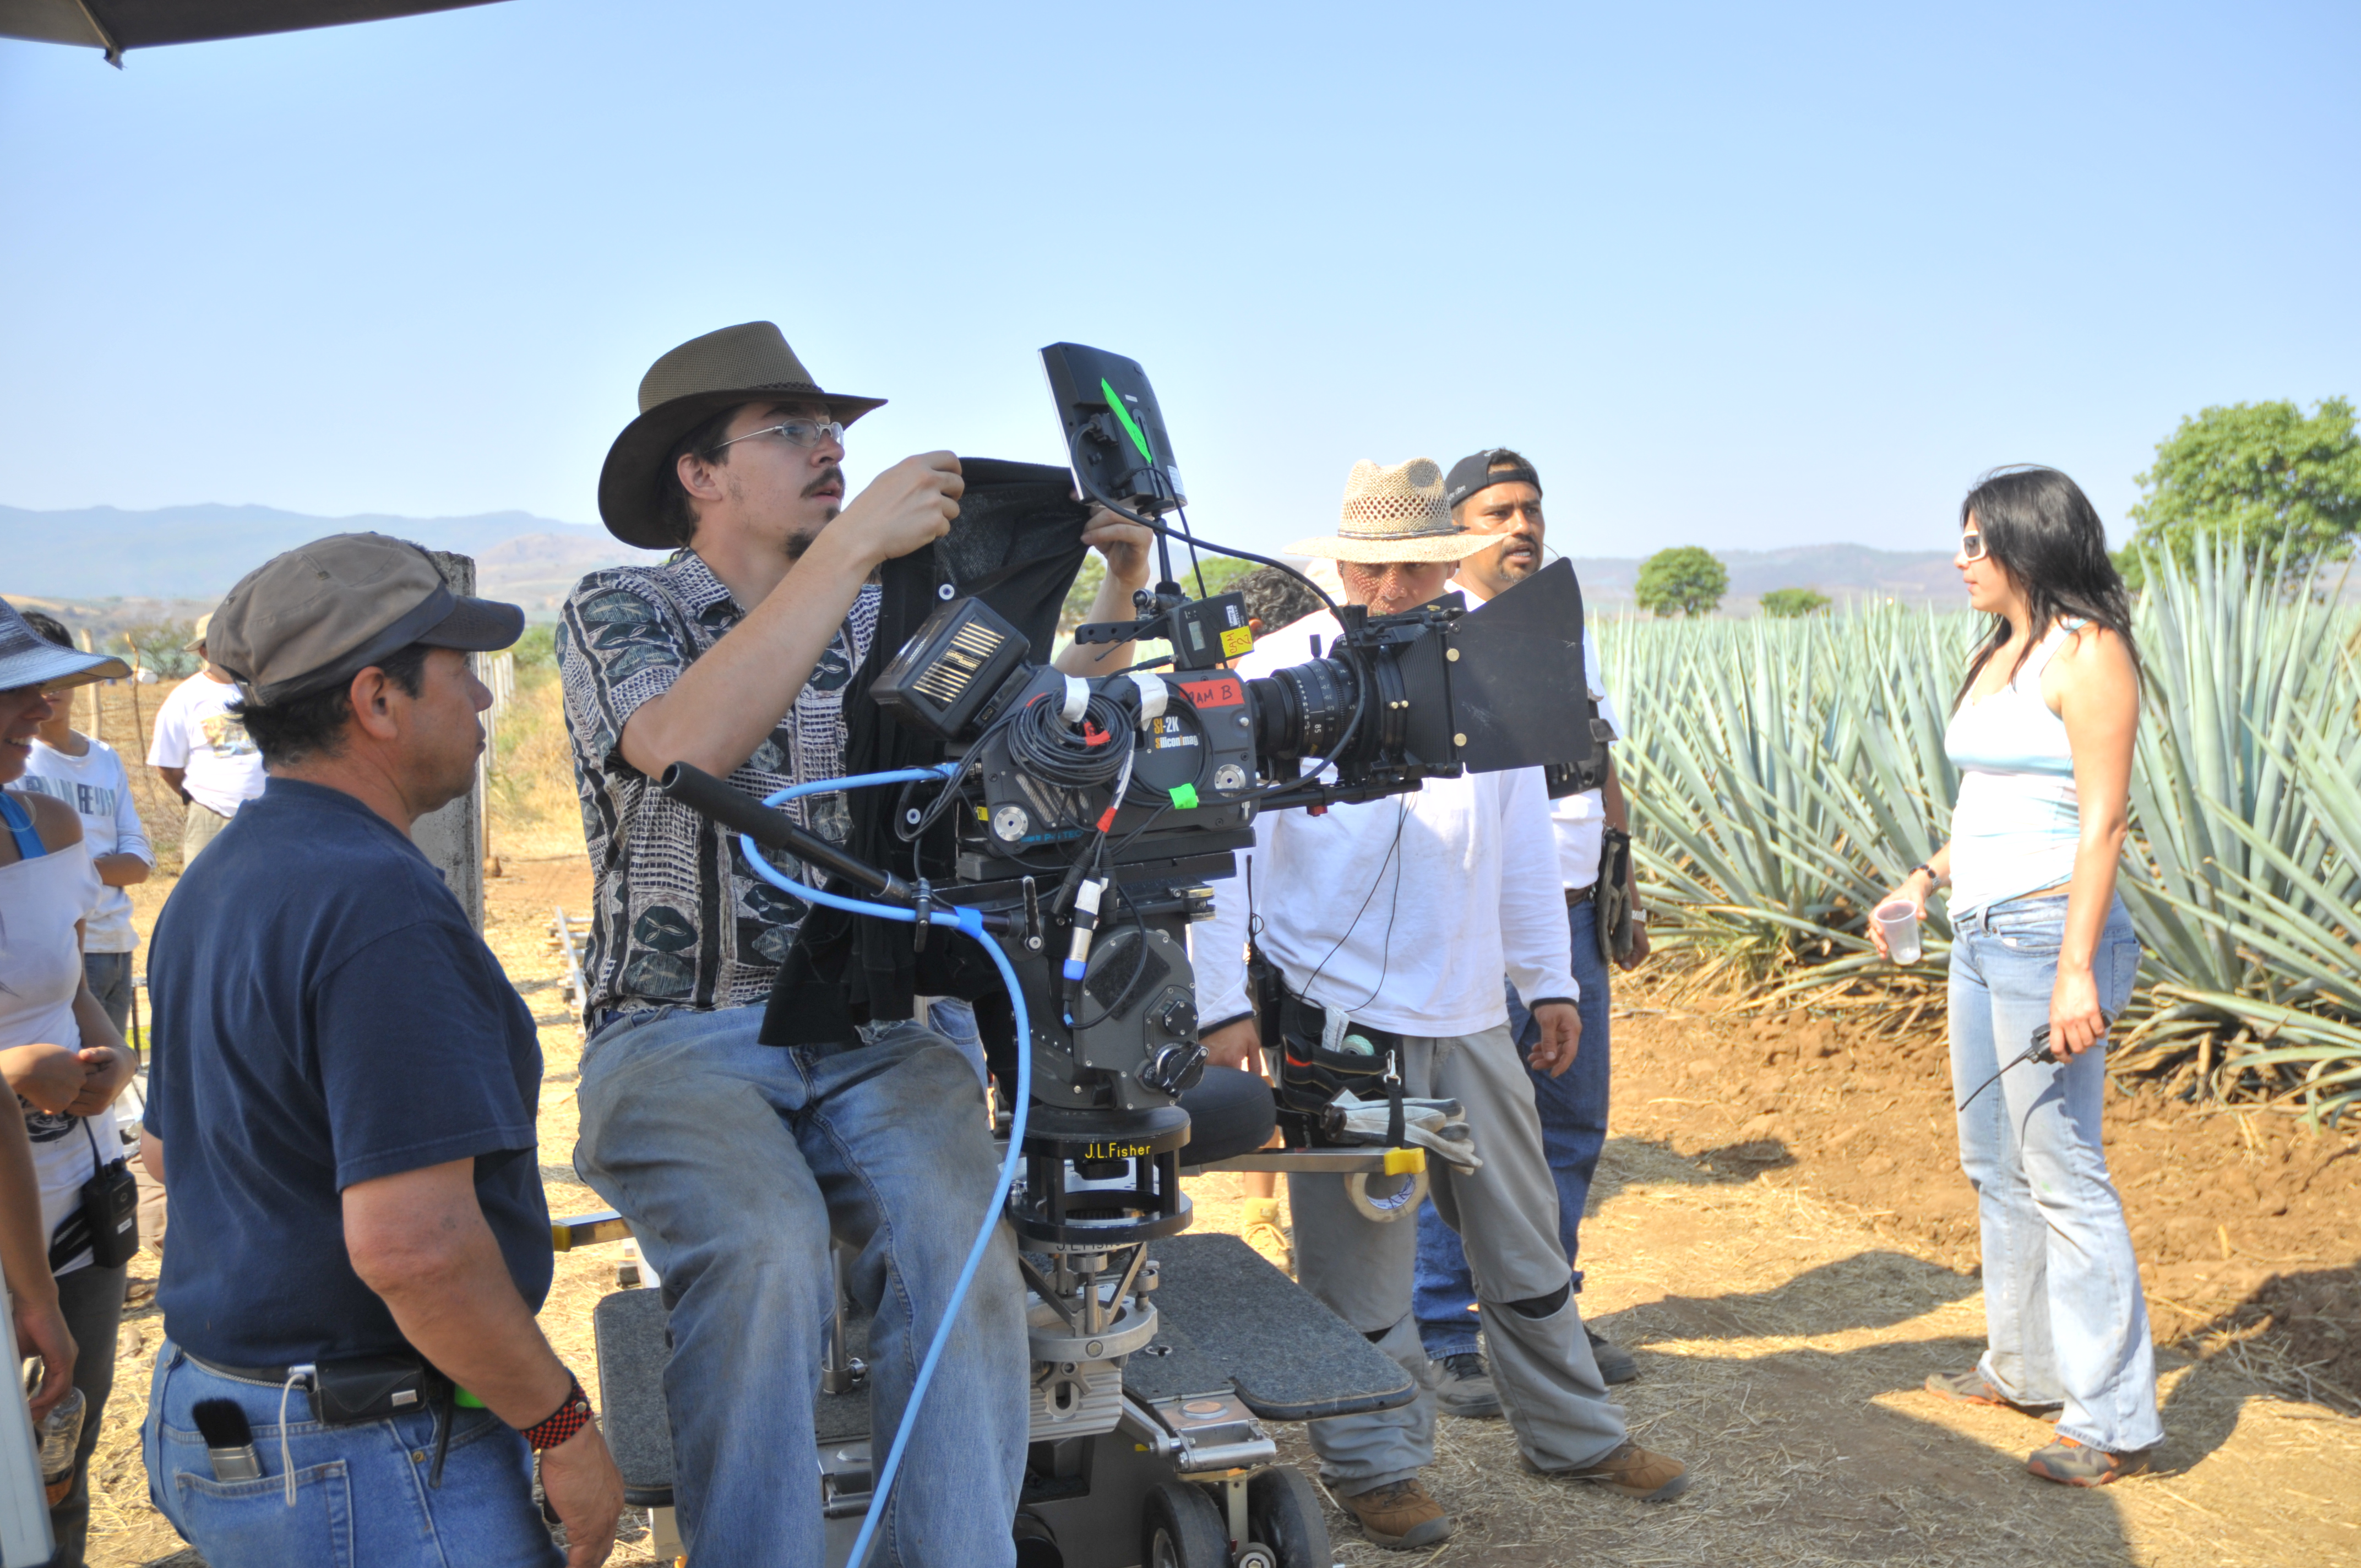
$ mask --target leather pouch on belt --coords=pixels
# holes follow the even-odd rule
[[[317,1365],[313,1382],[316,1419],[324,1424],[340,1425],[376,1420],[436,1407],[451,1390],[449,1380],[414,1354],[390,1354],[347,1357]]]
[[[1300,1112],[1318,1113],[1348,1089],[1365,1101],[1400,1100],[1400,1035],[1340,1017],[1332,1019],[1330,1010],[1285,992],[1279,1000],[1279,1098],[1284,1107]]]

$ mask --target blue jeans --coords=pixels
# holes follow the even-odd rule
[[[197,1365],[168,1339],[157,1355],[142,1442],[151,1502],[211,1563],[269,1568],[556,1568],[563,1561],[531,1495],[533,1460],[523,1438],[484,1409],[457,1409],[440,1487],[427,1486],[434,1451],[434,1418],[427,1411],[335,1428],[315,1422],[307,1394],[298,1389],[288,1401],[282,1460],[280,1386],[222,1376]],[[229,1398],[246,1413],[264,1475],[258,1480],[218,1482],[190,1412],[198,1400]],[[291,1464],[296,1481],[294,1507],[287,1503],[286,1476]]]
[[[1988,1345],[1978,1369],[1993,1387],[2019,1403],[2064,1406],[2058,1431],[2105,1453],[2147,1449],[2162,1439],[2150,1331],[2136,1258],[2119,1196],[2111,1183],[2101,1143],[2103,1046],[2054,1066],[2033,1061],[2011,1069],[1957,1116],[1962,1167],[1978,1192]],[[1954,1102],[1965,1097],[2028,1046],[2033,1030],[2047,1022],[2064,929],[2065,898],[2005,901],[1956,922],[1948,995]],[[2130,998],[2140,951],[2126,907],[2115,900],[2092,963],[2103,1008],[2118,1014]]]
[[[861,1249],[847,1276],[851,1297],[875,1310],[869,1343],[873,1450],[879,1465],[988,1204],[999,1168],[975,1073],[958,1049],[915,1022],[878,1025],[866,1044],[828,1056],[758,1044],[763,1007],[627,1014],[588,1042],[581,1067],[578,1173],[630,1222],[665,1293],[674,1350],[664,1377],[675,1462],[675,1495],[690,1560],[708,1563],[817,1565],[825,1560],[813,1419],[826,1323],[832,1314],[830,1234]],[[1028,1437],[1029,1350],[1014,1241],[1004,1226],[985,1255],[934,1376],[906,1451],[873,1563],[1008,1566]]]
[[[1596,943],[1596,910],[1587,896],[1568,907],[1571,943],[1570,970],[1581,991],[1577,1004],[1583,1032],[1575,1063],[1558,1079],[1528,1068],[1540,1116],[1544,1151],[1558,1190],[1560,1237],[1569,1261],[1578,1260],[1578,1226],[1606,1138],[1610,1080],[1609,969]],[[1477,1350],[1478,1322],[1473,1282],[1460,1238],[1440,1217],[1430,1201],[1419,1212],[1414,1305],[1422,1343],[1433,1359]],[[1512,985],[1507,986],[1510,1026],[1521,1051],[1538,1042],[1538,1029]],[[1571,1277],[1576,1291],[1582,1288],[1583,1275],[1577,1266]]]
[[[132,952],[85,953],[83,959],[87,981],[93,995],[118,1033],[126,1033],[133,994],[133,956]]]
[[[966,1058],[976,1073],[980,1084],[989,1087],[989,1069],[972,1003],[954,997],[939,996],[924,999],[926,1022],[932,1031],[946,1039]]]

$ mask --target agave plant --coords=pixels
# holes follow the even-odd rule
[[[2127,1040],[2140,1066],[2189,1066],[2221,1090],[2239,1086],[2246,1075],[2301,1058],[2261,1058],[2247,1040],[2350,1043],[2348,1024],[2361,1020],[2356,893],[2361,886],[2361,760],[2353,720],[2361,684],[2346,644],[2350,614],[2321,599],[2284,593],[2276,564],[2226,544],[2200,551],[2188,572],[2151,569],[2135,620],[2148,674],[2149,707],[2142,723],[2132,787],[2137,833],[2122,883],[2147,953],[2144,970],[2158,1006]]]
[[[1963,619],[1881,609],[1802,621],[1610,623],[1601,630],[1602,662],[1628,729],[1616,755],[1633,805],[1636,856],[1669,915],[1666,946],[1694,949],[1713,974],[1727,970],[1753,981],[1837,983],[1876,961],[1864,934],[1867,909],[1946,837],[1957,775],[1941,751],[1942,718],[1967,636]],[[1925,965],[1930,973],[1948,949],[1948,927],[1934,911]]]

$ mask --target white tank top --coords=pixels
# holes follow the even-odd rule
[[[0,1048],[44,1042],[77,1051],[82,1043],[71,1008],[84,975],[74,924],[97,904],[102,890],[85,844],[79,844],[0,868]],[[44,1241],[80,1203],[80,1189],[97,1170],[99,1150],[110,1161],[123,1153],[112,1107],[88,1118],[37,1111],[19,1099],[40,1191]],[[90,1262],[86,1249],[57,1272],[68,1272]]]
[[[2079,802],[2065,721],[2047,706],[2040,693],[2041,674],[2064,641],[2084,622],[2062,621],[2030,652],[2010,681],[1995,691],[1962,703],[1946,729],[1945,752],[1963,773],[1951,823],[1949,916],[1954,921],[1993,905],[2070,882],[2081,833]]]

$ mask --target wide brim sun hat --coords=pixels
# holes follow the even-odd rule
[[[599,514],[611,533],[626,543],[646,548],[673,548],[676,543],[661,523],[660,482],[672,465],[674,446],[696,426],[724,410],[748,403],[805,399],[825,404],[830,419],[847,426],[887,400],[832,393],[818,387],[774,323],[763,320],[728,327],[684,343],[660,357],[644,376],[638,390],[639,416],[617,437],[604,463],[598,487]]]
[[[1419,457],[1388,468],[1366,459],[1356,463],[1348,477],[1336,533],[1288,544],[1286,554],[1367,565],[1456,562],[1499,543],[1498,536],[1464,531],[1453,521],[1444,492],[1443,469],[1433,459]]]
[[[58,645],[40,636],[14,607],[0,600],[0,691],[36,686],[52,690],[66,689],[104,679],[128,678],[132,671],[124,661],[112,655],[85,652]]]

